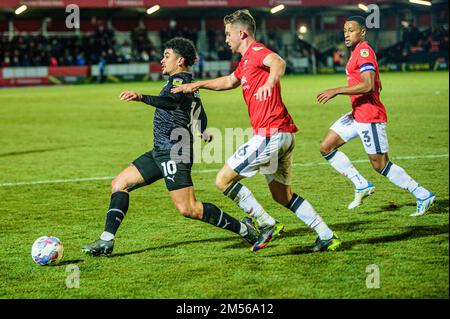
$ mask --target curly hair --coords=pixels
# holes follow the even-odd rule
[[[197,61],[197,55],[195,47],[192,41],[188,39],[181,37],[176,37],[171,39],[164,44],[164,49],[171,49],[177,54],[185,59],[184,66],[188,67],[192,66]]]

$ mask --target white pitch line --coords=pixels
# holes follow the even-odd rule
[[[64,183],[80,182],[87,181],[91,181],[108,180],[112,179],[115,177],[111,177],[107,176],[109,177],[100,177],[84,178],[68,179],[50,180],[36,181],[26,182],[6,183],[0,183],[0,187],[9,186],[17,186],[32,185],[43,184]]]
[[[73,183],[78,182],[91,181],[112,180],[115,176],[107,176],[103,177],[79,178],[73,179],[69,179],[47,180],[39,181],[7,183],[0,183],[0,187],[19,186],[23,186],[43,184],[66,183]],[[413,156],[401,156],[391,158],[394,160],[412,160],[421,159],[438,158],[442,158],[449,157],[449,154],[437,154],[435,155]],[[329,165],[328,161],[324,161],[319,163],[293,163],[293,166],[308,167],[323,165]],[[214,169],[194,170],[193,169],[193,173],[207,173],[216,172],[220,169],[218,168]],[[359,160],[353,160],[352,163],[364,163],[370,161],[367,159],[363,159]]]

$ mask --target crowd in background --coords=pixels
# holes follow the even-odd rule
[[[79,66],[97,64],[109,64],[139,62],[158,62],[161,58],[161,48],[154,45],[149,37],[148,31],[141,26],[132,31],[129,39],[118,42],[112,29],[99,25],[95,32],[78,36],[50,36],[52,37],[19,35],[10,39],[6,36],[0,37],[0,67],[15,66]],[[421,33],[414,23],[410,23],[403,31],[402,41],[380,53],[384,62],[394,62],[398,63],[414,61],[415,55],[420,60],[428,57],[432,57],[441,52],[447,52],[446,58],[448,59],[448,31],[442,27],[434,27]],[[290,49],[282,43],[282,38],[278,35],[276,30],[269,30],[265,41],[261,38],[256,39],[264,42],[268,47],[281,55],[286,59],[298,57],[312,57],[317,58],[317,62],[328,65],[332,59],[332,66],[345,65],[345,48],[342,44],[332,51],[320,53],[308,43],[298,39]],[[226,44],[223,30],[210,29],[206,32],[207,38],[207,49],[199,53],[201,60],[231,60],[235,58]],[[194,29],[176,27],[176,21],[171,20],[169,29],[159,32],[160,42],[163,43],[176,36],[182,36],[191,40],[196,44],[198,39],[198,31]]]
[[[402,36],[402,41],[382,52],[384,62],[389,63],[422,62],[433,62],[440,59],[444,59],[448,60],[448,53],[449,45],[448,30],[442,26],[434,26],[427,30],[421,32],[416,26],[415,23],[411,22],[403,29]]]
[[[35,36],[27,36],[21,35],[13,37],[11,41],[7,36],[0,37],[0,66],[4,67],[9,66],[82,66],[103,63],[110,64],[136,62],[147,62],[159,59],[160,55],[159,53],[148,38],[146,29],[138,28],[131,33],[130,41],[126,40],[122,43],[118,43],[114,30],[100,25],[94,33],[88,35],[74,36],[57,36],[45,37],[41,35]]]

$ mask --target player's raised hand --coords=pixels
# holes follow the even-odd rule
[[[188,84],[183,84],[172,88],[171,91],[171,93],[181,93],[179,92],[188,93],[192,93],[197,90],[194,83],[186,83]]]
[[[333,98],[337,95],[337,91],[334,89],[329,89],[319,93],[317,96],[317,102],[320,103],[324,104],[328,101]]]
[[[142,101],[142,95],[139,94],[135,92],[131,91],[124,91],[119,95],[119,99],[123,101]]]
[[[270,87],[270,86],[266,84],[264,85],[258,89],[257,93],[254,95],[258,101],[266,100],[267,98],[271,96],[272,87]]]

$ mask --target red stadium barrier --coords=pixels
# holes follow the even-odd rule
[[[44,85],[49,84],[49,82],[48,78],[11,78],[9,79],[0,79],[0,87],[3,86],[27,86]]]
[[[23,32],[37,32],[41,30],[42,26],[42,21],[39,19],[18,19],[14,20],[14,27],[16,31]]]
[[[119,31],[128,31],[133,30],[137,27],[139,26],[139,22],[135,19],[122,19],[118,20],[112,20],[112,27]]]
[[[144,20],[144,24],[148,31],[149,30],[155,30],[153,31],[168,29],[170,20],[168,19],[149,19],[149,18]]]
[[[153,62],[149,64],[149,69],[150,73],[160,73],[161,71],[161,65],[159,63]]]
[[[48,74],[51,76],[59,77],[70,76],[87,76],[89,75],[90,67],[86,66],[60,66],[58,67],[49,67],[48,70]]]
[[[0,21],[0,32],[4,32],[8,31],[9,27],[8,29],[8,21],[4,20],[6,21]]]

